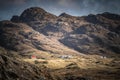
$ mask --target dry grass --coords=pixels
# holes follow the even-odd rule
[[[47,59],[24,59],[24,61],[34,64],[38,66],[44,65],[45,66],[49,69],[51,74],[55,79],[56,80],[56,79],[60,80],[64,80],[66,78],[64,77],[72,78],[77,77],[81,78],[82,77],[86,79],[95,80],[119,80],[120,77],[118,76],[120,73],[119,74],[120,68],[120,61],[118,58],[117,61],[113,58],[100,58],[102,57],[97,55],[81,56],[74,56],[73,58],[69,59],[63,59],[55,57],[55,55],[51,55],[53,56],[54,56],[54,57]],[[34,62],[38,61],[37,62],[37,63]],[[72,80],[77,80],[75,79],[74,79]],[[73,77],[70,77],[71,76]]]
[[[50,55],[49,53],[49,57],[49,58],[43,59],[24,59],[24,61],[29,62],[34,64],[34,62],[35,60],[41,63],[44,61],[48,62],[46,63],[48,64],[42,64],[49,68],[54,69],[59,69],[64,68],[69,65],[73,63],[75,63],[79,68],[84,69],[95,68],[93,69],[97,68],[95,69],[100,68],[104,68],[108,67],[107,64],[111,63],[113,59],[109,58],[106,58],[104,59],[99,56],[91,56],[87,57],[89,56],[84,57],[80,56],[82,57],[74,56],[73,58],[67,59],[63,59],[55,57],[54,58],[52,54]],[[50,57],[51,55],[52,57],[50,58]]]

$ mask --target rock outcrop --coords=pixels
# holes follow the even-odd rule
[[[51,76],[47,71],[47,69],[45,69],[45,67],[38,68],[38,67],[29,63],[25,62],[21,60],[19,55],[17,54],[19,53],[12,52],[8,51],[10,52],[6,52],[7,50],[5,51],[0,48],[0,80],[53,80]]]

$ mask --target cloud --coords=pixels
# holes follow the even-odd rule
[[[24,3],[28,0],[4,0],[0,1],[0,10],[5,10],[13,7],[20,6],[24,4],[26,4]]]
[[[14,0],[14,4],[20,5],[18,4],[23,4],[27,1],[25,0]]]
[[[1,15],[0,16],[3,20],[4,18],[6,19],[10,19],[11,16],[16,14],[19,15],[20,15],[20,13],[27,8],[31,7],[35,7],[35,6],[44,8],[47,11],[57,15],[62,14],[60,13],[65,12],[72,15],[78,15],[76,16],[86,15],[91,13],[93,14],[105,12],[110,12],[120,14],[120,9],[119,4],[120,6],[120,0],[0,0],[0,11]]]
[[[29,0],[2,0],[1,2],[0,0],[0,4],[3,5],[7,6],[9,4],[17,4],[15,5],[19,4],[22,4],[26,2],[27,1]]]
[[[68,4],[66,0],[58,0],[58,4],[62,6],[68,6]],[[71,0],[70,1],[71,3]]]
[[[71,8],[72,7],[73,8],[78,6],[77,4],[76,6],[76,1],[79,1],[77,0],[58,0],[58,5],[63,6],[61,7],[66,7]]]

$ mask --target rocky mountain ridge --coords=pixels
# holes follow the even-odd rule
[[[87,16],[79,17],[71,16],[65,13],[63,13],[59,16],[58,17],[49,13],[42,9],[37,7],[33,7],[33,8],[26,9],[21,15],[18,20],[19,20],[18,24],[19,22],[23,22],[31,27],[36,31],[41,34],[51,39],[57,40],[59,43],[64,45],[81,53],[119,53],[120,49],[120,18],[119,20],[120,15],[110,13],[106,12],[102,14],[99,14],[95,15],[91,14]],[[11,20],[11,21],[16,22],[13,17]]]

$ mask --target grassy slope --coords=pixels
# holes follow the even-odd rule
[[[52,74],[54,78],[54,79],[61,80],[67,79],[67,80],[71,79],[69,80],[77,80],[75,79],[79,78],[78,80],[83,78],[93,80],[118,80],[120,79],[119,74],[120,76],[120,67],[119,63],[120,63],[119,57],[113,58],[114,57],[110,58],[102,58],[101,56],[95,55],[90,55],[88,56],[74,56],[70,59],[63,59],[55,57],[50,59],[35,59],[37,60],[29,59],[24,59],[24,61],[34,64],[38,66],[44,65],[45,66],[50,69],[51,76]],[[73,77],[70,77],[71,76]]]

